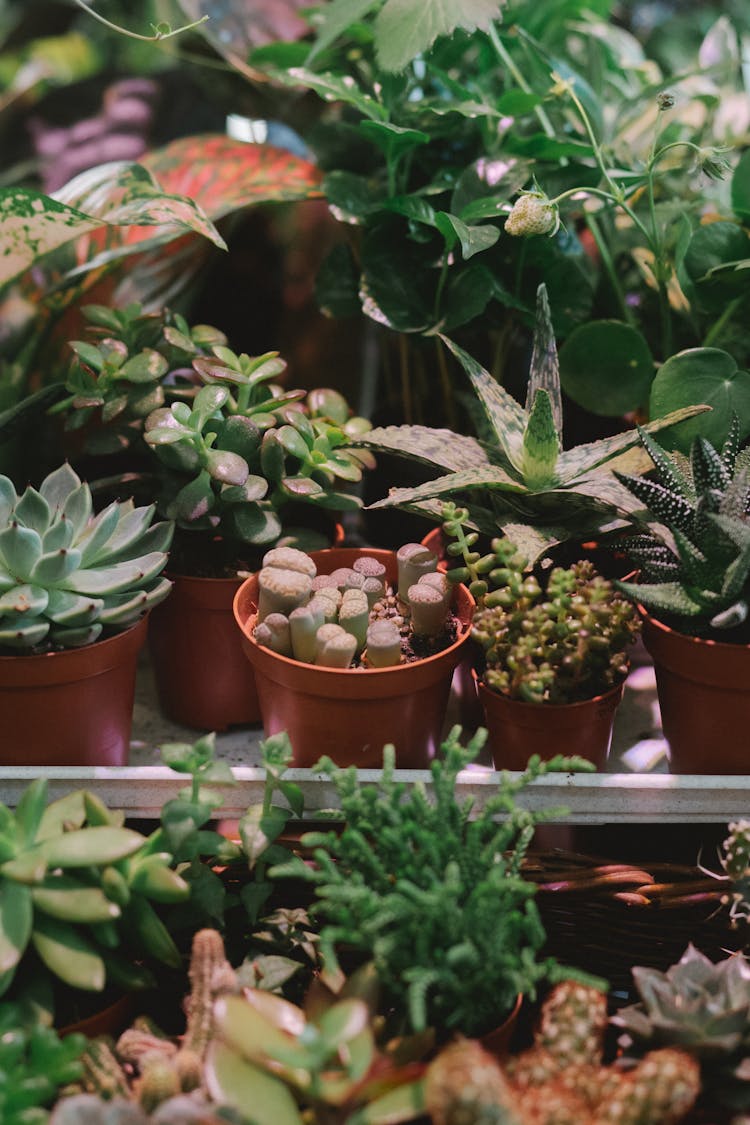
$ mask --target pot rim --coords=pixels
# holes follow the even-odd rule
[[[470,638],[475,600],[466,586],[461,583],[454,588],[454,597],[464,600],[465,615],[457,613],[460,625],[457,637],[450,645],[436,653],[405,664],[382,668],[334,668],[306,663],[274,652],[258,644],[253,635],[253,630],[257,614],[257,606],[251,602],[256,611],[245,616],[241,611],[245,588],[257,578],[257,572],[244,580],[233,600],[234,617],[246,643],[286,667],[314,669],[317,674],[330,677],[344,676],[391,677],[403,673],[414,667],[425,668],[437,661],[444,660]],[[330,548],[319,552],[310,552],[317,560],[321,556],[336,553],[350,552],[352,559],[366,555],[384,561],[388,559],[395,563],[396,552],[379,548]],[[325,574],[325,570],[318,569],[318,574]]]
[[[750,649],[750,642],[742,643],[734,643],[718,641],[712,638],[692,636],[670,626],[652,615],[641,603],[637,603],[637,608],[645,623],[666,638],[676,638],[675,643],[682,643],[699,647],[713,649],[728,655],[732,653]]]
[[[479,678],[475,670],[472,670],[481,694],[486,694],[493,698],[501,701],[522,711],[539,713],[542,711],[550,713],[558,713],[563,712],[570,715],[575,709],[583,709],[593,704],[597,704],[603,701],[608,701],[617,694],[623,692],[627,676],[608,690],[590,698],[569,703],[555,704],[543,702],[536,703],[519,700],[503,693],[498,692],[486,685],[484,681]]]
[[[135,636],[136,630],[144,629],[148,622],[151,610],[149,610],[130,626],[102,639],[98,639],[86,645],[66,648],[55,651],[43,653],[24,653],[22,649],[13,654],[0,654],[0,664],[7,669],[15,662],[22,662],[25,667],[40,667],[52,659],[62,660],[79,658],[88,659],[89,654],[95,649],[102,655],[106,649],[111,649],[122,643],[125,637]]]

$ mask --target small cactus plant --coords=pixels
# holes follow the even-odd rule
[[[293,548],[277,548],[265,554],[258,578],[258,610],[254,636],[258,643],[294,660],[328,667],[347,668],[358,661],[370,668],[392,667],[404,661],[404,651],[418,639],[425,652],[438,651],[451,637],[451,588],[445,576],[438,574],[435,554],[419,544],[405,544],[397,553],[398,573],[397,594],[386,585],[384,564],[366,555],[328,575],[317,575],[314,561],[306,554]]]
[[[161,577],[172,535],[171,523],[152,524],[154,507],[135,507],[131,501],[114,502],[94,516],[90,490],[67,463],[45,477],[38,490],[30,486],[19,497],[10,479],[0,475],[0,650],[49,650],[82,646],[97,640],[106,631],[117,631],[129,627],[168,594],[171,582]]]
[[[523,702],[561,704],[591,699],[624,681],[629,665],[625,651],[638,635],[640,625],[634,606],[615,590],[613,584],[596,573],[592,563],[582,561],[567,569],[552,568],[544,590],[535,575],[526,572],[526,560],[508,539],[492,539],[491,552],[483,557],[473,550],[477,533],[466,534],[464,526],[468,513],[452,504],[444,506],[444,531],[457,540],[448,546],[449,555],[461,554],[463,565],[448,572],[450,580],[467,582],[478,603],[474,616],[472,634],[484,652],[483,682],[492,690]]]

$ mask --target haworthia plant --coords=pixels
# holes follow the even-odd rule
[[[440,338],[456,357],[469,377],[483,415],[486,441],[459,436],[449,430],[415,426],[392,426],[373,429],[353,443],[373,450],[403,455],[442,471],[438,477],[412,488],[396,488],[372,507],[398,507],[439,518],[442,498],[461,496],[464,505],[469,507],[472,524],[485,533],[496,534],[501,528],[533,561],[561,541],[584,537],[626,523],[639,505],[611,473],[616,459],[640,446],[639,433],[634,429],[564,451],[562,444],[562,411],[558,359],[545,285],[538,289],[534,343],[526,404],[522,406],[471,356],[446,336]],[[643,430],[653,433],[709,409],[695,404],[648,423]],[[630,455],[629,468],[649,467],[649,462]]]

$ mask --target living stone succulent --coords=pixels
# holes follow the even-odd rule
[[[633,968],[633,978],[641,998],[639,1002],[621,1009],[611,1021],[623,1030],[620,1045],[626,1057],[636,1057],[653,1048],[669,1044],[687,1052],[700,1062],[703,1085],[713,1103],[744,1110],[750,1107],[750,964],[741,952],[714,963],[691,944],[678,962],[665,972],[643,967]]]
[[[689,460],[677,453],[670,454],[641,429],[641,438],[657,469],[658,482],[617,473],[619,479],[646,507],[654,519],[651,532],[626,541],[625,546],[634,562],[641,568],[641,579],[636,583],[620,583],[620,588],[656,614],[674,622],[682,633],[725,640],[735,639],[730,632],[746,623],[750,607],[750,448],[739,449],[739,420],[735,417],[721,451],[703,437],[694,439]]]
[[[0,475],[0,650],[39,650],[82,646],[96,640],[106,631],[119,631],[133,624],[167,595],[172,583],[161,577],[172,535],[171,523],[152,523],[154,507],[135,507],[131,501],[113,502],[95,516],[90,491],[67,463],[45,477],[38,490],[30,486],[19,497],[10,479]]]

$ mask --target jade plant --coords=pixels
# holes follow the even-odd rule
[[[385,747],[382,777],[375,787],[360,781],[355,768],[338,769],[326,758],[317,766],[332,779],[342,812],[338,831],[306,833],[301,844],[314,850],[312,867],[297,857],[271,871],[274,877],[295,876],[314,884],[317,901],[311,912],[322,921],[321,950],[327,965],[337,965],[337,947],[344,945],[355,954],[372,960],[384,992],[384,1003],[416,1032],[432,1027],[443,1033],[459,1030],[467,1034],[485,1033],[507,1015],[520,992],[533,997],[540,982],[572,974],[540,956],[545,938],[534,898],[535,888],[521,876],[521,863],[537,825],[553,813],[527,811],[515,800],[527,784],[550,771],[592,768],[579,759],[557,757],[547,764],[534,757],[520,777],[503,774],[498,791],[478,809],[457,794],[457,776],[477,755],[487,736],[482,730],[464,747],[457,726],[442,745],[443,756],[431,763],[431,789],[419,784],[409,787],[395,778],[393,746]]]
[[[700,1064],[702,1085],[711,1105],[747,1110],[750,1105],[750,1038],[748,1034],[750,1006],[750,964],[742,953],[736,953],[715,963],[691,944],[678,962],[665,972],[643,967],[633,968],[633,978],[640,997],[638,1002],[619,1010],[611,1020],[622,1032],[619,1042],[625,1059],[639,1058],[645,1052],[664,1045],[676,1046],[693,1056]]]
[[[567,450],[562,447],[563,418],[558,358],[545,287],[539,286],[534,341],[525,407],[515,400],[475,359],[446,337],[440,337],[468,374],[481,416],[477,438],[422,426],[391,426],[373,429],[356,440],[354,445],[411,458],[441,472],[439,476],[415,487],[393,489],[372,508],[397,507],[439,519],[441,500],[451,498],[469,508],[471,525],[484,534],[496,535],[500,528],[533,562],[557,543],[570,539],[581,541],[592,535],[627,526],[638,504],[612,474],[614,460],[627,452],[645,467],[646,460],[631,452],[639,445],[639,434],[633,429]],[[708,407],[692,405],[647,423],[644,430],[654,432],[705,411]]]
[[[46,1108],[56,1099],[60,1089],[69,1086],[81,1077],[83,1069],[80,1057],[86,1045],[85,1037],[74,1032],[62,1039],[52,1028],[36,1022],[31,1024],[20,1005],[4,1002],[0,1007],[0,1119],[4,1125],[45,1125],[47,1118]]]
[[[395,591],[387,581],[385,564],[366,554],[332,573],[318,575],[316,564],[309,555],[292,547],[276,548],[266,554],[258,578],[258,610],[253,636],[259,645],[302,662],[333,668],[349,668],[352,664],[384,669],[438,650],[455,638],[455,625],[450,610],[452,591],[449,581],[437,571],[437,556],[425,546],[409,543],[397,550],[398,578]]]
[[[186,899],[190,888],[170,865],[173,856],[158,847],[159,837],[147,837],[123,826],[124,815],[110,811],[92,794],[79,790],[47,805],[47,780],[39,778],[25,790],[15,812],[0,804],[0,994],[31,991],[45,1007],[53,1002],[48,988],[50,976],[39,972],[40,963],[47,972],[72,988],[100,992],[108,980],[131,990],[154,982],[147,966],[138,964],[132,957],[153,958],[178,969],[180,954],[153,905]]]
[[[660,1125],[681,1120],[693,1106],[700,1091],[700,1070],[688,1052],[670,1047],[651,1051],[631,1070],[603,1063],[603,1048],[606,1025],[606,998],[601,992],[574,982],[558,984],[543,1002],[531,1047],[501,1064],[478,1043],[461,1038],[442,1051],[428,1067],[424,1085],[426,1106],[434,1125],[446,1125],[459,1121],[488,1121],[511,1125],[532,1122],[547,1125],[562,1121],[585,1125]]]
[[[160,575],[165,564],[173,530],[171,523],[152,523],[154,507],[135,507],[131,501],[113,502],[94,516],[90,489],[66,463],[45,478],[38,489],[29,486],[19,497],[10,479],[0,475],[0,650],[45,651],[86,645],[111,632],[128,628],[168,594],[171,583]]]
[[[547,572],[542,584],[535,574],[528,573],[526,560],[509,539],[493,538],[490,552],[484,555],[474,550],[478,533],[465,531],[467,511],[447,503],[443,508],[445,534],[455,539],[447,545],[448,555],[459,555],[462,564],[447,573],[450,580],[467,582],[478,603],[473,617],[472,636],[483,652],[482,681],[495,692],[526,703],[566,704],[594,698],[623,682],[629,669],[627,650],[639,633],[640,623],[634,606],[586,560],[567,568],[555,567]]]
[[[655,466],[657,481],[618,474],[619,479],[645,507],[650,520],[648,532],[625,541],[625,548],[642,573],[638,582],[619,583],[619,588],[683,633],[728,641],[747,641],[747,616],[750,605],[750,447],[740,448],[740,425],[736,416],[720,450],[703,437],[695,437],[689,459],[676,452],[670,454],[642,430],[641,439]]]

